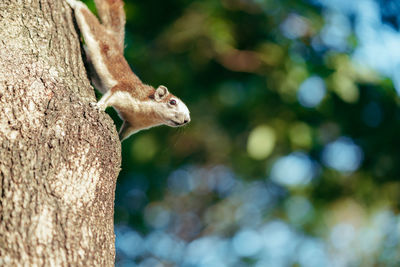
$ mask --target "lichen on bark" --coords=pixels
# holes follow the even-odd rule
[[[68,266],[113,266],[115,256],[113,222],[114,189],[120,166],[120,144],[115,127],[109,116],[91,107],[89,103],[95,101],[94,91],[88,80],[82,58],[80,45],[70,8],[63,0],[2,0],[0,7],[0,266]]]

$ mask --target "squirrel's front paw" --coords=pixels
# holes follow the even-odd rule
[[[91,102],[90,101],[89,106],[98,110],[100,110],[100,108],[97,102]]]
[[[99,102],[91,102],[89,103],[90,107],[91,107],[99,111],[104,111],[105,109],[105,107]]]

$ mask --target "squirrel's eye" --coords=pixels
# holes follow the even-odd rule
[[[170,99],[170,103],[169,101],[170,105],[176,105],[176,100],[172,99],[171,101]]]

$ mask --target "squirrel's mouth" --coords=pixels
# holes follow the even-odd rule
[[[185,122],[178,122],[173,120],[169,120],[170,125],[169,123],[169,125],[173,127],[178,127],[183,125],[187,123]]]

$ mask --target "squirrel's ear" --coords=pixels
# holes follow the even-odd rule
[[[155,92],[154,99],[159,102],[163,100],[164,98],[168,96],[169,93],[167,88],[166,87],[161,85],[161,86],[158,87]]]

